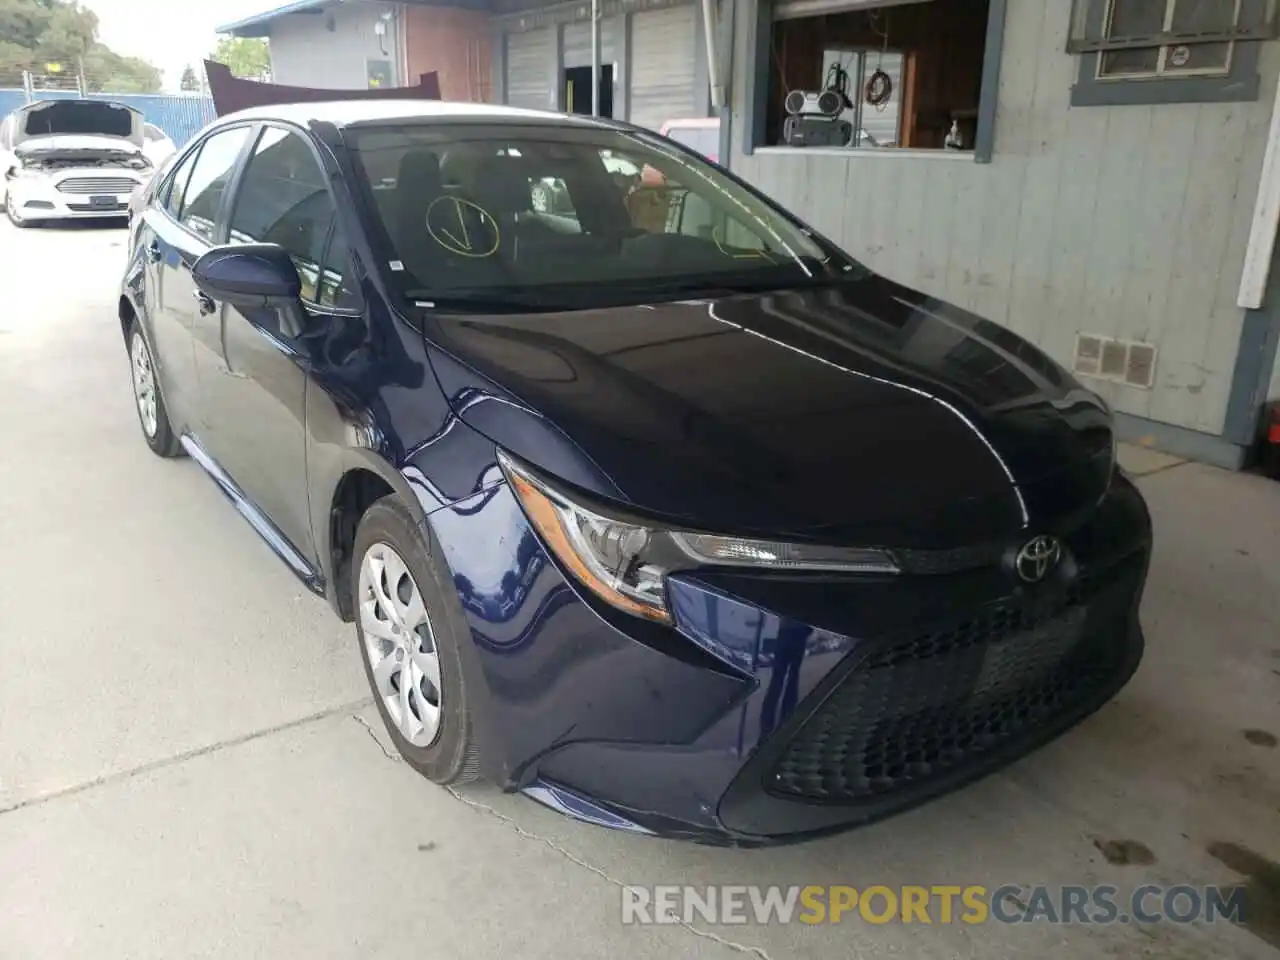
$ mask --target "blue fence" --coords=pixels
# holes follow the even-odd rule
[[[121,103],[140,111],[148,122],[160,127],[180,148],[206,125],[216,118],[212,98],[205,96],[95,93],[88,96],[93,99],[103,99]],[[27,103],[22,89],[0,89],[0,118]],[[79,95],[73,91],[36,91],[33,99],[74,99]]]

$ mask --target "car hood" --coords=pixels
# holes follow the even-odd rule
[[[719,531],[929,547],[971,543],[1054,522],[1095,504],[1107,489],[1112,469],[1111,417],[1102,402],[1037,349],[1003,327],[872,274],[833,286],[804,291],[539,315],[435,318],[426,329],[433,365],[457,416],[501,447],[574,485],[650,514]]]
[[[13,136],[13,147],[50,137],[101,138],[116,141],[123,140],[140,150],[143,146],[145,125],[141,113],[122,104],[101,100],[67,99],[40,101],[18,109]]]

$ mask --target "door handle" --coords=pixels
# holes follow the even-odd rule
[[[217,309],[217,305],[214,300],[202,291],[196,290],[192,294],[199,306],[199,311],[202,316],[206,316],[214,313]]]
[[[159,263],[162,258],[162,253],[158,243],[153,243],[145,248],[145,254],[148,260],[152,263]]]

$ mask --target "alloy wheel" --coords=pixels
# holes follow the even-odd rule
[[[534,210],[540,213],[548,213],[552,212],[552,203],[550,194],[550,190],[545,184],[535,184],[532,189],[531,196],[531,204]]]
[[[141,334],[135,330],[131,339],[131,358],[132,376],[136,403],[144,431],[149,438],[155,438],[158,427],[157,402],[155,380],[151,357],[145,341]]]
[[[369,547],[362,560],[359,575],[359,614],[365,652],[369,662],[374,688],[401,735],[414,747],[427,747],[434,741],[439,731],[442,699],[439,655],[427,610],[420,590],[402,557],[389,544],[378,542]]]

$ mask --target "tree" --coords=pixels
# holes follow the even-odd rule
[[[162,88],[162,79],[160,70],[147,61],[134,57],[121,56],[102,44],[96,42],[83,59],[84,72],[89,92],[141,93],[159,92]]]
[[[193,66],[187,65],[183,70],[180,81],[180,90],[187,92],[192,92],[200,90],[200,81]]]
[[[119,55],[97,40],[98,20],[93,12],[82,7],[74,0],[0,0],[0,76],[7,78],[29,71],[40,74],[52,72],[73,76],[82,71],[92,90],[108,90],[114,92],[154,92],[161,87],[160,71],[145,60]],[[57,71],[50,71],[50,65],[56,65]]]
[[[270,77],[270,60],[268,44],[266,40],[255,38],[223,37],[218,40],[215,50],[208,59],[228,66],[234,76],[248,79],[265,80]]]

